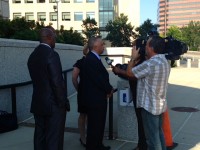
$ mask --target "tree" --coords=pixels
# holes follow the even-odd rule
[[[43,26],[44,28],[44,24],[35,23],[35,21],[29,21],[25,20],[25,18],[21,17],[23,18],[18,18],[11,20],[12,21],[6,19],[0,18],[0,37],[3,38],[19,39],[26,40],[38,40],[38,29],[39,29]]]
[[[111,41],[111,46],[122,47],[127,46],[131,46],[132,42],[131,40],[136,38],[136,34],[137,33],[133,32],[134,26],[131,25],[131,23],[127,23],[128,21],[128,17],[123,14],[119,14],[121,15],[118,17],[113,21],[109,21],[107,25],[106,26],[106,30],[108,33],[107,37],[105,38],[110,41]]]
[[[136,28],[136,30],[138,33],[140,38],[145,39],[149,38],[148,37],[148,33],[151,31],[153,31],[157,32],[157,28],[160,26],[158,24],[154,24],[150,22],[152,21],[149,19],[148,19],[145,21],[144,22],[141,26]]]
[[[62,30],[62,32],[58,35],[57,40],[58,43],[64,43],[69,44],[82,45],[80,46],[84,45],[83,42],[84,44],[84,39],[81,34],[76,31],[73,31],[73,28],[70,28],[70,30]]]
[[[180,28],[174,25],[172,26],[168,29],[166,34],[167,36],[171,36],[176,39],[178,40],[182,40],[182,36],[183,38],[182,33],[180,29]]]
[[[190,50],[194,50],[195,51],[199,50],[200,44],[200,34],[199,36],[200,30],[200,23],[199,21],[195,22],[196,21],[192,21],[190,22],[189,22],[188,26],[186,26],[182,28],[181,29],[183,37],[183,41],[190,47]]]
[[[6,19],[3,19],[1,16],[0,19],[0,37],[3,38],[10,38],[11,35],[13,35],[13,31],[11,29],[11,24],[10,20]]]
[[[99,29],[97,25],[97,21],[96,23],[95,19],[92,19],[89,17],[84,20],[83,21],[82,27],[83,27],[82,33],[86,36],[85,42],[86,40],[87,42],[89,38],[93,36],[97,36],[101,34],[100,33]]]
[[[27,40],[38,41],[39,39],[39,30],[44,27],[45,27],[44,22],[39,23],[39,22],[25,20],[25,18],[21,17],[23,18],[17,18],[12,20],[12,21],[1,18],[0,19],[0,38],[7,38],[16,39]],[[76,31],[73,31],[73,28],[69,29],[71,30],[64,30],[64,26],[61,26],[60,32],[56,30],[57,38],[57,42],[62,43],[79,45],[83,45],[84,41],[84,39],[81,34]],[[47,25],[50,26],[51,26],[51,24]]]

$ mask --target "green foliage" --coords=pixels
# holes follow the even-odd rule
[[[11,35],[13,35],[13,31],[11,29],[11,24],[10,20],[6,19],[3,19],[1,16],[0,21],[0,38],[10,38]]]
[[[11,27],[14,31],[29,30],[30,30],[34,29],[35,25],[35,21],[26,21],[24,17],[20,18],[17,18],[12,20],[11,23]]]
[[[36,31],[37,30],[33,30],[25,29],[27,30],[17,31],[15,33],[11,38],[14,39],[27,40],[38,41],[39,39],[38,35]]]
[[[84,39],[81,34],[76,31],[73,31],[73,28],[70,28],[70,30],[63,30],[63,28],[60,29],[62,29],[60,33],[57,38],[57,42],[60,43],[72,44],[79,45],[84,45],[83,42],[84,44]]]
[[[11,21],[6,19],[0,18],[0,37],[3,38],[19,39],[26,40],[34,40],[34,41],[39,39],[38,36],[38,30],[45,26],[44,25],[44,24],[35,23],[35,21],[26,21],[25,18],[21,17],[23,18],[18,18],[14,19]]]
[[[119,14],[121,15],[118,17],[113,21],[109,21],[107,25],[106,26],[106,30],[108,33],[106,39],[110,41],[112,46],[121,47],[127,46],[131,46],[132,43],[131,40],[136,38],[136,34],[137,33],[133,32],[134,26],[131,25],[131,23],[127,23],[128,21],[128,17],[123,14]]]
[[[0,20],[0,38],[8,38],[15,39],[28,40],[37,41],[39,40],[38,33],[41,28],[45,27],[44,22],[38,23],[40,22],[30,21],[26,21],[25,18],[17,18],[11,21],[10,20],[6,20],[1,17]],[[62,43],[79,45],[83,45],[84,38],[81,35],[81,34],[76,31],[75,30],[74,32],[72,27],[69,31],[65,30],[64,31],[64,26],[61,26],[61,27],[60,31],[56,31],[57,33],[57,42]]]
[[[167,31],[166,36],[171,36],[176,39],[178,40],[182,40],[182,33],[180,29],[181,28],[179,28],[176,26],[171,26]]]
[[[96,23],[95,19],[92,19],[89,17],[87,18],[84,20],[83,19],[83,23],[82,25],[83,29],[82,32],[85,36],[86,37],[85,42],[87,42],[90,37],[95,36],[99,36],[100,34],[99,27],[98,29],[97,22]]]
[[[195,22],[196,21],[193,21],[189,22],[188,26],[186,26],[182,28],[181,29],[183,36],[183,41],[187,43],[190,49],[190,50],[197,51],[199,50],[200,44],[200,23],[199,21]]]
[[[139,34],[139,38],[146,39],[147,39],[148,35],[149,32],[153,30],[156,30],[157,32],[157,28],[160,26],[158,24],[154,24],[150,22],[152,21],[149,19],[148,19],[145,21],[144,22],[141,26],[136,28],[136,30]]]

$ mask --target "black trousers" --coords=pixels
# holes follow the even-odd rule
[[[144,121],[143,123],[141,112],[142,108],[137,108],[136,105],[136,100],[133,100],[134,106],[135,111],[138,124],[138,145],[139,149],[143,150],[147,150],[147,146],[145,134],[143,125]]]
[[[107,103],[105,106],[93,108],[87,108],[87,119],[88,123],[87,128],[87,133],[86,150],[97,150],[101,148],[103,144],[102,141],[103,143],[104,132],[106,119],[107,107]]]
[[[52,107],[52,115],[48,116],[46,116],[38,115],[34,114],[35,122],[34,142],[34,150],[63,150],[64,132],[66,116],[66,110],[63,108],[59,108],[58,106],[54,105]]]

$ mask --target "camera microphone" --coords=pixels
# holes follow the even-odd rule
[[[113,65],[112,64],[113,60],[112,60],[107,57],[105,57],[106,63],[112,67]]]

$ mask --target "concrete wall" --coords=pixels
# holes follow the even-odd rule
[[[9,39],[0,39],[0,86],[3,85],[18,83],[29,81],[31,80],[28,72],[27,63],[28,58],[31,53],[34,49],[39,43],[34,41],[15,40]],[[58,44],[57,42],[55,50],[59,53],[62,65],[62,69],[64,70],[71,69],[76,60],[82,58],[82,46],[71,45],[67,44]],[[27,86],[19,87],[16,89],[17,97],[17,114],[19,122],[33,115],[29,114],[31,100],[32,90],[32,84]],[[117,63],[124,63],[128,61],[128,58],[122,57],[119,55],[130,55],[131,53],[130,48],[107,48],[103,54],[104,55],[110,55],[112,60],[114,60],[113,65]],[[4,90],[0,90],[0,110],[5,110],[11,113],[11,98],[10,89],[6,89]],[[68,80],[67,79],[68,85],[68,96],[72,95],[75,91],[75,90],[72,84],[71,77],[71,72],[67,74]],[[104,60],[106,56],[102,56],[102,61],[106,67],[109,67]],[[117,54],[118,56],[113,57]]]
[[[0,85],[4,85],[24,82],[29,81],[31,80],[28,72],[27,63],[28,58],[31,53],[34,49],[39,43],[40,42],[28,41],[18,40],[4,39],[0,39]],[[82,46],[69,45],[65,44],[56,44],[56,46],[55,50],[59,53],[62,65],[62,69],[64,70],[72,68],[72,67],[76,60],[82,57]],[[28,85],[28,86],[19,87],[16,89],[17,97],[17,113],[19,121],[20,121],[32,115],[30,113],[29,114],[32,91],[32,85]],[[5,110],[9,112],[11,112],[11,98],[10,89],[6,89],[4,90],[0,90],[0,110]],[[69,95],[75,92],[75,91],[72,85],[71,78],[71,73],[69,73],[68,76],[68,88],[68,93]]]

